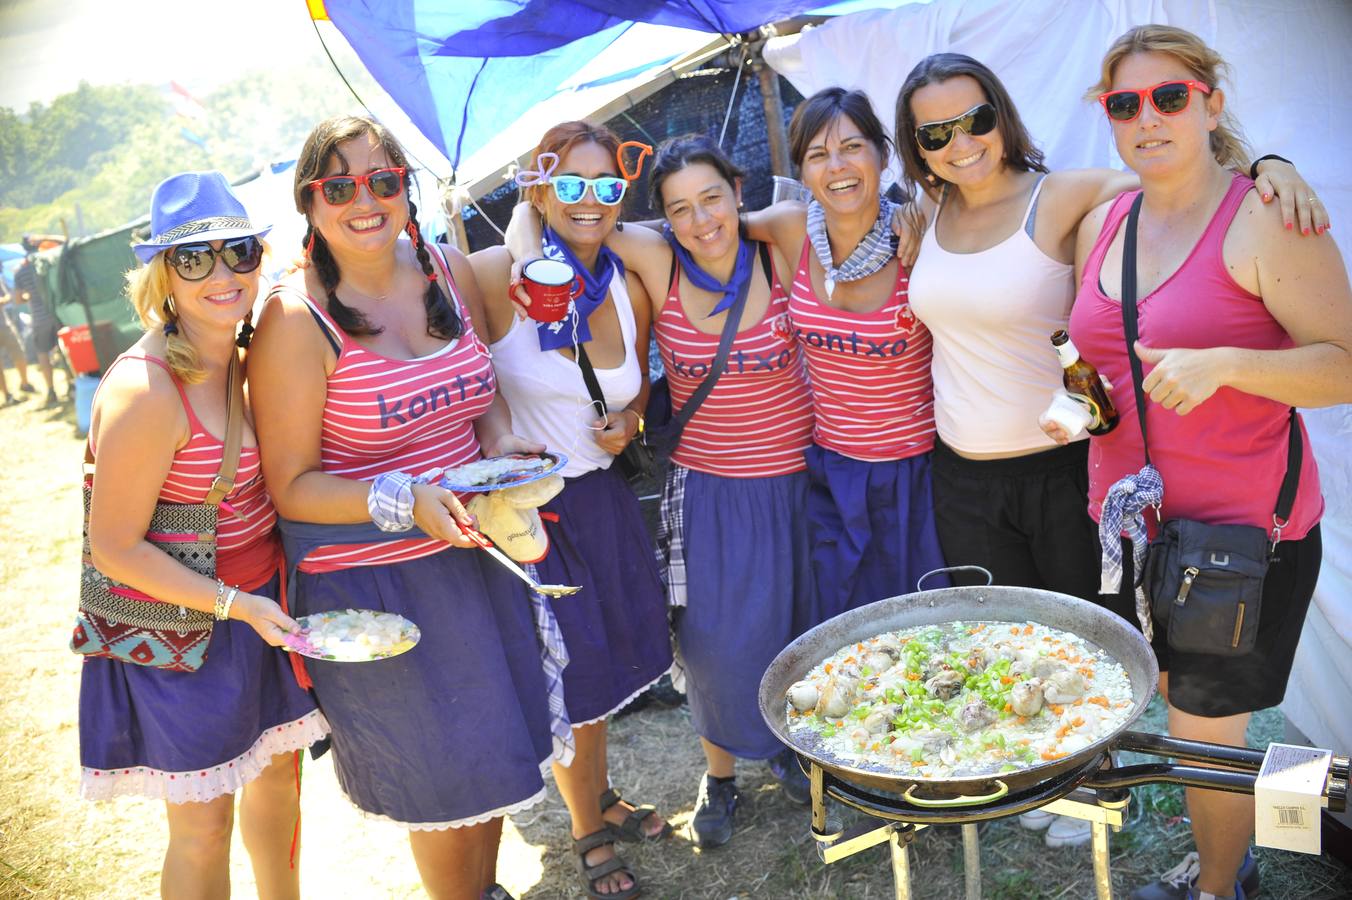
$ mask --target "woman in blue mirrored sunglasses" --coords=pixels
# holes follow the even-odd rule
[[[552,772],[570,812],[573,847],[586,895],[622,900],[638,895],[641,885],[632,868],[616,855],[615,840],[662,840],[672,829],[653,809],[610,788],[605,751],[607,719],[663,675],[672,662],[664,593],[638,502],[615,459],[641,431],[647,395],[650,301],[640,282],[603,243],[615,230],[628,184],[629,157],[621,168],[622,144],[611,130],[584,122],[564,122],[548,130],[530,157],[534,168],[517,174],[524,196],[543,218],[545,228],[524,260],[534,318],[518,321],[512,301],[511,254],[499,246],[470,255],[482,293],[498,389],[513,411],[513,426],[523,435],[568,456],[562,491],[541,509],[558,517],[548,528],[549,553],[535,565],[542,580],[583,586],[583,591],[552,607],[570,657],[561,679],[576,754],[570,764],[555,762]],[[559,320],[536,293],[560,291],[567,309]],[[568,264],[538,265],[540,257]]]

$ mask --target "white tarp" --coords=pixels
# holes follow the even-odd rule
[[[1209,2],[1110,0],[937,0],[893,10],[846,15],[800,35],[772,41],[765,54],[768,62],[806,96],[831,84],[865,90],[890,131],[900,86],[913,66],[928,54],[943,51],[963,52],[987,64],[1000,76],[1052,168],[1121,165],[1112,148],[1109,127],[1096,104],[1082,100],[1085,90],[1097,80],[1101,57],[1114,38],[1132,26],[1153,22],[1183,27],[1201,36],[1234,66],[1227,99],[1257,153],[1276,153],[1295,160],[1328,208],[1345,262],[1352,259],[1352,172],[1345,155],[1352,142],[1352,118],[1344,91],[1352,81],[1352,4],[1342,0],[1213,0]],[[1283,709],[1309,738],[1344,755],[1352,749],[1352,720],[1346,716],[1347,697],[1352,696],[1352,455],[1347,450],[1352,432],[1352,406],[1305,412],[1327,503],[1323,527],[1323,569]]]

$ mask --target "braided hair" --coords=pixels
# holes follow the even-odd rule
[[[359,137],[368,137],[383,149],[392,166],[412,171],[406,153],[390,133],[369,117],[336,116],[319,123],[308,136],[297,161],[293,190],[297,210],[306,217],[307,227],[303,240],[307,255],[326,293],[328,313],[345,332],[354,336],[373,336],[383,330],[371,325],[361,312],[341,302],[335,292],[342,278],[339,265],[321,232],[311,222],[309,213],[315,201],[315,192],[309,185],[321,176],[335,156],[347,173],[347,163],[338,146]],[[437,283],[436,271],[417,222],[417,209],[411,197],[411,179],[405,178],[405,196],[409,212],[407,230],[421,268],[429,283],[424,296],[428,335],[443,340],[454,340],[464,332],[464,326],[455,307]]]

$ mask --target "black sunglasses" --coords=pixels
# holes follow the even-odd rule
[[[365,184],[372,195],[380,199],[391,199],[403,190],[406,167],[391,167],[375,170],[363,175],[337,175],[320,178],[310,182],[309,187],[313,190],[320,190],[327,204],[331,206],[345,206],[355,199],[359,185]]]
[[[166,255],[166,261],[185,281],[199,281],[208,277],[214,268],[218,256],[231,271],[240,274],[249,273],[259,268],[263,254],[263,245],[257,237],[248,236],[224,241],[220,249],[216,250],[207,242],[181,244],[171,247]]]
[[[985,135],[994,129],[997,123],[997,114],[995,108],[988,103],[983,103],[951,119],[919,125],[915,130],[915,135],[918,145],[923,149],[931,152],[941,150],[951,142],[955,130],[959,128],[971,136]]]

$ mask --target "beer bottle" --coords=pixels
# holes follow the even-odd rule
[[[1093,416],[1086,430],[1092,435],[1104,435],[1113,430],[1119,422],[1119,415],[1105,389],[1096,368],[1081,357],[1065,330],[1057,330],[1051,336],[1051,342],[1056,350],[1063,368],[1063,385],[1071,397],[1086,406]]]

